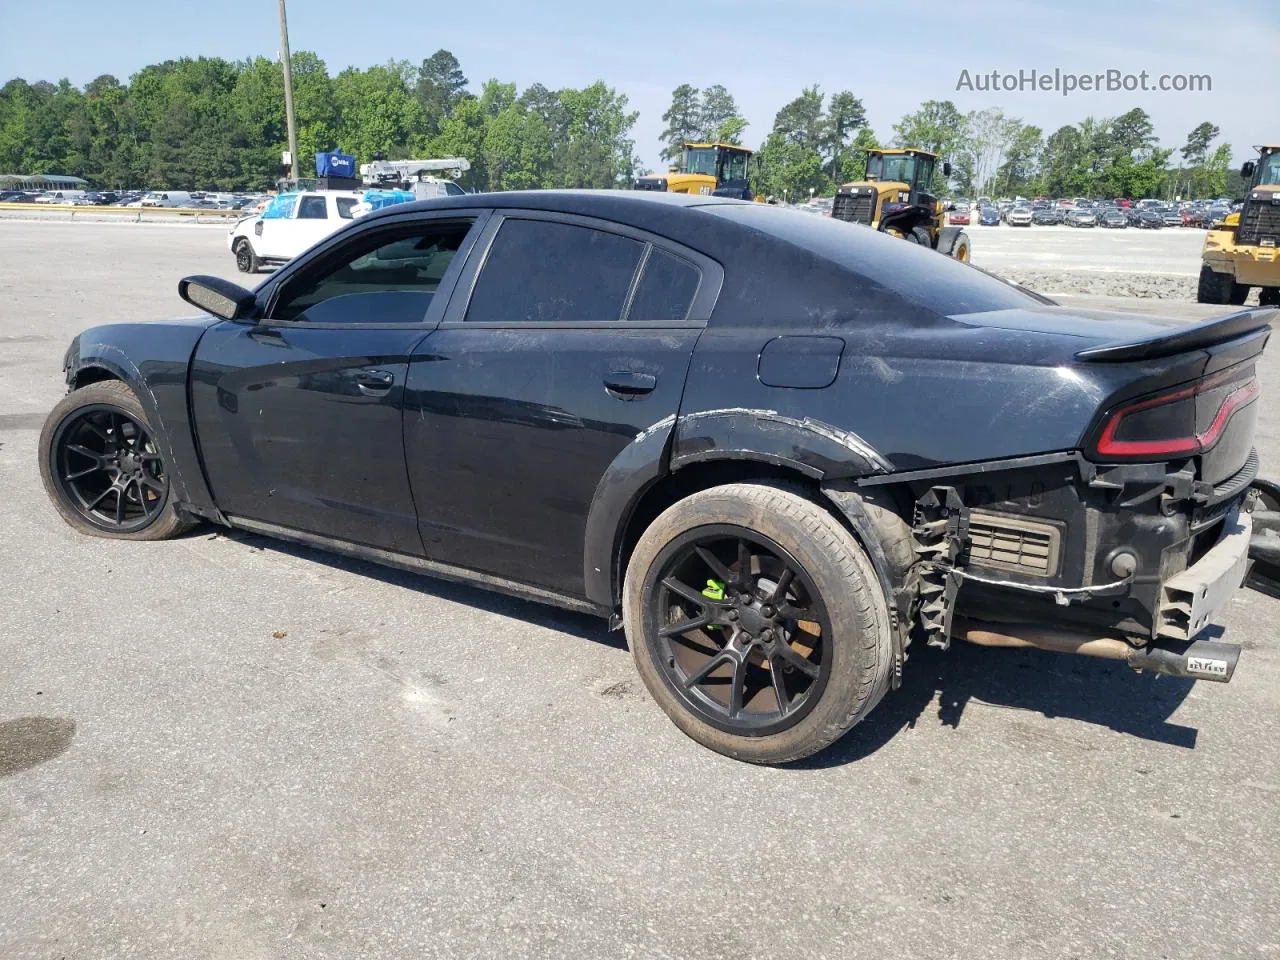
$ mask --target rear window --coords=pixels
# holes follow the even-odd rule
[[[941,254],[862,226],[763,204],[722,204],[707,204],[700,209],[763,232],[808,251],[853,272],[912,303],[943,316],[1021,308],[1052,302],[1047,299],[1016,287],[984,271]]]

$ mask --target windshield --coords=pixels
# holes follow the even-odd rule
[[[1260,161],[1255,185],[1259,186],[1270,185],[1280,185],[1280,150],[1271,153]]]
[[[867,179],[885,182],[895,182],[912,183],[916,165],[916,157],[909,155],[870,156],[868,161],[867,172]]]
[[[747,179],[747,152],[713,147],[686,148],[685,161],[685,172],[689,174],[697,174],[715,177],[718,183],[735,180]]]
[[[689,174],[697,174],[715,177],[717,173],[717,151],[709,146],[700,148],[687,148],[685,155],[685,172]]]

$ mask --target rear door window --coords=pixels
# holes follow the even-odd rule
[[[339,217],[345,219],[353,219],[353,208],[359,202],[356,198],[341,197],[336,199],[336,206]]]
[[[468,321],[508,323],[533,322],[588,322],[617,321],[621,317],[647,244],[630,238],[587,227],[551,221],[513,218],[504,221],[496,234],[478,278],[464,317]]]
[[[307,196],[302,198],[299,208],[298,219],[327,219],[326,202],[324,196]]]

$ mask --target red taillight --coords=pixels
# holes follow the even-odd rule
[[[1096,453],[1102,458],[1155,458],[1193,455],[1206,451],[1215,445],[1235,412],[1253,401],[1260,393],[1258,382],[1253,376],[1241,380],[1239,370],[1231,370],[1184,388],[1122,405],[1107,416],[1095,446]],[[1175,404],[1185,407],[1182,427],[1171,436],[1125,437],[1120,433],[1162,432],[1158,427],[1168,427],[1169,423],[1160,423],[1160,414],[1170,413]],[[1207,427],[1197,431],[1196,399],[1212,391],[1219,391],[1223,394]],[[1145,425],[1141,422],[1145,413],[1151,422]]]

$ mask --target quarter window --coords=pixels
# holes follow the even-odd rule
[[[619,320],[646,245],[642,242],[595,229],[550,221],[510,219],[503,222],[492,244],[468,306],[465,320],[485,322],[598,322]]]
[[[701,280],[700,270],[686,261],[653,247],[647,261],[626,319],[632,321],[685,321]]]
[[[290,280],[272,312],[273,319],[327,324],[340,323],[421,323],[444,274],[471,229],[472,220],[450,220],[354,241],[314,271]]]
[[[354,198],[347,198],[341,197],[336,199],[336,206],[339,217],[345,219],[353,219],[353,208],[359,201]]]

